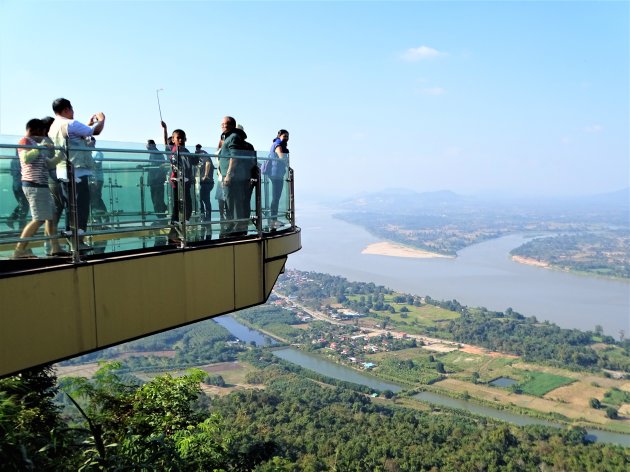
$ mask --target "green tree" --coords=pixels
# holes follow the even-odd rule
[[[218,375],[208,375],[204,382],[207,385],[212,385],[221,387],[225,387],[226,385],[224,378],[220,375],[216,374]]]
[[[57,393],[56,377],[51,366],[28,370],[18,375],[0,379],[0,463],[5,471],[71,469],[75,467],[71,451],[75,437],[74,433],[66,429],[61,419],[59,409],[54,403],[54,398]]]
[[[382,396],[387,399],[391,399],[394,395],[394,392],[390,390],[387,389],[382,392]]]
[[[617,419],[618,417],[618,411],[616,408],[612,407],[607,407],[605,411],[606,416],[610,419]]]
[[[197,470],[201,471],[214,470],[219,470],[225,466],[226,458],[231,440],[223,435],[222,431],[224,427],[223,421],[218,414],[213,414],[208,418],[194,426],[179,430],[174,433],[173,439],[178,453],[187,470]]]
[[[226,461],[226,449],[229,439],[221,436],[220,431],[221,422],[217,416],[208,418],[201,407],[200,382],[204,381],[208,374],[198,369],[187,371],[186,375],[175,377],[168,374],[159,376],[140,386],[124,383],[116,373],[119,364],[114,363],[103,366],[92,379],[76,378],[68,387],[70,395],[78,397],[84,404],[81,410],[91,435],[87,440],[94,446],[83,451],[84,467],[111,469],[122,468],[179,469],[186,463],[201,464],[195,470],[207,470],[207,467],[218,468]]]
[[[596,409],[602,408],[601,407],[601,402],[596,398],[590,398],[589,403],[590,407]]]

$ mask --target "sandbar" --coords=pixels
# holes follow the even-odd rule
[[[511,257],[513,261],[524,264],[534,266],[546,268],[549,268],[550,266],[548,263],[544,262],[531,258],[529,258],[521,256],[513,255]]]
[[[425,259],[430,258],[451,258],[453,257],[407,246],[401,244],[384,241],[382,242],[374,243],[369,245],[360,252],[363,254],[380,255],[394,257],[417,258]]]

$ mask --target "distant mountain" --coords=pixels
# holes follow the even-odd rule
[[[448,190],[421,193],[406,189],[392,188],[380,191],[360,194],[352,198],[340,202],[339,209],[344,210],[363,210],[373,212],[386,212],[395,209],[397,213],[406,212],[438,210],[443,210],[456,206],[460,208],[471,204],[475,201],[469,197],[462,196]]]
[[[553,216],[574,217],[582,215],[592,218],[598,215],[603,219],[613,221],[617,224],[630,224],[630,187],[616,191],[586,196],[556,197],[514,197],[464,196],[449,190],[426,192],[417,192],[408,189],[394,188],[362,193],[338,203],[335,207],[341,211],[356,211],[368,213],[393,214],[459,214],[472,212],[510,214],[537,214],[547,217]]]

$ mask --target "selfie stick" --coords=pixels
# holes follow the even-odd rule
[[[160,120],[163,121],[161,111],[161,109],[159,97],[159,92],[165,90],[162,88],[156,90],[156,94],[158,105],[160,117]]]

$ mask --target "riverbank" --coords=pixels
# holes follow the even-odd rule
[[[585,277],[598,278],[605,280],[619,281],[626,282],[630,282],[630,278],[602,274],[584,270],[577,270],[565,267],[554,265],[550,263],[527,257],[515,255],[510,255],[511,260],[520,264],[537,267]]]
[[[455,257],[415,248],[397,243],[386,241],[380,241],[382,242],[373,243],[364,248],[360,254],[377,255],[392,257],[412,258],[421,259],[444,258],[453,258]]]

